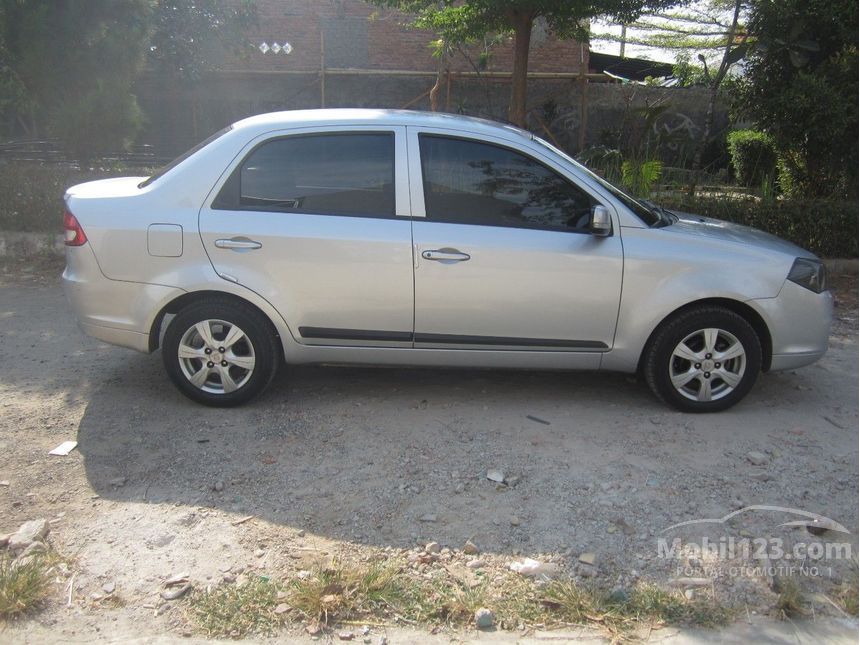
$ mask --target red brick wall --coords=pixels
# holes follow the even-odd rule
[[[431,55],[429,43],[436,38],[432,32],[414,30],[406,26],[407,17],[397,12],[377,8],[361,0],[257,0],[259,27],[250,33],[245,57],[224,62],[223,68],[233,70],[285,70],[306,71],[319,70],[321,66],[321,35],[325,35],[326,67],[390,70],[435,71],[438,63]],[[530,56],[530,72],[579,72],[581,55],[585,57],[587,66],[588,49],[573,41],[558,41],[538,26],[533,34]],[[492,48],[487,69],[494,71],[510,71],[512,66],[512,47],[510,41]],[[283,44],[288,41],[294,50],[289,54],[261,53],[256,47],[262,42]],[[471,64],[458,53],[450,65],[453,70],[471,70]],[[477,49],[473,49],[473,60],[477,61]]]

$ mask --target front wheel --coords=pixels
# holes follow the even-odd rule
[[[165,334],[162,350],[164,364],[168,375],[181,392],[193,400],[206,405],[224,407],[243,404],[261,392],[272,380],[279,364],[280,349],[275,333],[268,321],[253,308],[229,300],[211,299],[195,303],[180,311],[170,323]]]
[[[684,412],[714,412],[724,410],[739,402],[752,388],[761,369],[762,359],[761,343],[754,329],[744,318],[729,310],[719,307],[700,307],[683,312],[668,322],[656,335],[647,348],[643,370],[647,381],[653,392],[666,403]]]

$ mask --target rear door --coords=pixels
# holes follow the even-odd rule
[[[253,141],[242,153],[237,164],[215,198],[200,211],[200,232],[213,266],[223,279],[234,281],[262,295],[283,315],[297,341],[307,344],[391,346],[411,346],[413,319],[413,270],[404,127],[341,127],[274,133]]]
[[[413,198],[413,238],[416,249],[415,292],[415,347],[572,352],[571,366],[597,367],[600,353],[612,348],[622,286],[623,254],[616,217],[610,237],[593,236],[589,229],[591,212],[598,203],[615,213],[610,204],[568,176],[548,158],[501,139],[471,137],[463,132],[409,127],[409,135]]]

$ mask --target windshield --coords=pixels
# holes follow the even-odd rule
[[[165,174],[185,160],[214,141],[233,129],[232,124],[220,130],[201,142],[172,161],[158,169],[149,177],[138,185],[139,188],[144,188]]]
[[[578,162],[561,150],[540,138],[534,135],[533,140],[559,155],[586,173],[612,194],[648,226],[657,226],[667,223],[660,208],[634,198],[630,196],[612,184]]]

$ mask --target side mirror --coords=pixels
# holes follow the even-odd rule
[[[612,231],[612,223],[610,215],[606,207],[598,205],[593,208],[590,228],[592,236],[605,237],[610,235]]]

